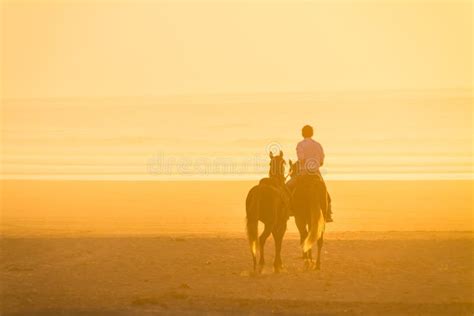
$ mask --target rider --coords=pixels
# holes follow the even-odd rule
[[[307,125],[302,128],[302,135],[304,139],[298,143],[296,148],[299,166],[300,175],[317,175],[325,186],[324,191],[327,191],[325,184],[319,169],[324,163],[324,157],[325,159],[324,151],[320,143],[312,139],[313,133],[313,127]],[[326,222],[332,222],[331,200],[329,194],[327,194],[328,200],[325,217]],[[294,188],[298,177],[291,179],[287,184],[290,189]]]

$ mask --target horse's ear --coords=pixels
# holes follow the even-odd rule
[[[269,154],[270,158],[273,158],[273,153],[271,150]]]
[[[283,157],[283,152],[284,151],[280,150],[280,156]]]

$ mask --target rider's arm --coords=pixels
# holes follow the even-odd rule
[[[325,156],[324,151],[322,146],[320,144],[321,152],[321,156],[320,167],[322,167],[324,163]]]

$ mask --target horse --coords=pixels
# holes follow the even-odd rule
[[[264,249],[265,243],[270,234],[272,234],[275,242],[275,249],[274,270],[277,274],[282,268],[281,251],[283,238],[287,228],[287,222],[289,218],[289,199],[287,199],[281,188],[285,188],[285,179],[284,175],[285,169],[285,161],[281,150],[280,154],[275,156],[270,152],[270,166],[269,177],[261,179],[258,185],[251,188],[246,199],[246,222],[247,234],[253,261],[253,266],[254,272],[261,273],[265,264],[264,259]],[[261,235],[258,237],[258,221],[264,223],[264,229]],[[257,268],[257,253],[261,253]]]
[[[323,244],[323,239],[325,227],[325,221],[321,207],[327,207],[327,194],[320,175],[304,175],[299,177],[295,188],[292,193],[292,206],[293,214],[300,236],[300,244],[302,248],[306,268],[320,270],[321,252]],[[290,177],[295,178],[299,172],[299,162],[293,163],[289,160],[290,170]],[[317,259],[314,263],[312,256],[312,247],[317,240]]]

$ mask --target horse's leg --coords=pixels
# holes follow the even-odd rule
[[[305,262],[305,267],[308,269],[314,269],[315,265],[315,263],[312,256],[312,248],[310,248],[306,253],[304,256]],[[312,228],[312,222],[310,218],[305,218],[304,222],[305,224],[305,230],[307,224],[307,233],[306,235],[307,237]],[[303,243],[306,238],[301,242]]]
[[[316,269],[319,270],[320,268],[320,262],[321,252],[323,244],[323,239],[324,231],[321,235],[320,239],[317,242],[318,250],[317,254]]]
[[[282,267],[281,251],[283,238],[286,231],[287,225],[286,220],[285,222],[281,224],[278,228],[272,232],[275,243],[275,252],[274,269],[275,273],[281,272],[280,271]]]
[[[310,268],[314,267],[314,261],[312,255],[312,248],[307,251],[307,257],[309,264],[312,267]],[[312,223],[311,218],[309,218],[307,220],[308,226],[308,230],[309,232],[312,228]]]
[[[308,234],[308,232],[306,226],[306,222],[302,216],[295,216],[295,222],[297,227],[299,231],[300,237],[300,245],[302,246]],[[307,253],[303,252],[303,259],[306,259],[307,257]]]
[[[247,229],[249,235],[249,239],[254,237],[254,241],[250,243],[253,262],[253,272],[255,273],[257,270],[257,254],[258,248],[257,250],[258,242],[258,221],[250,223],[248,220]]]
[[[259,267],[258,271],[259,273],[263,270],[264,262],[264,248],[266,240],[269,236],[271,233],[273,226],[274,225],[266,224],[265,223],[264,230],[260,236],[259,238],[260,250],[260,254]]]

